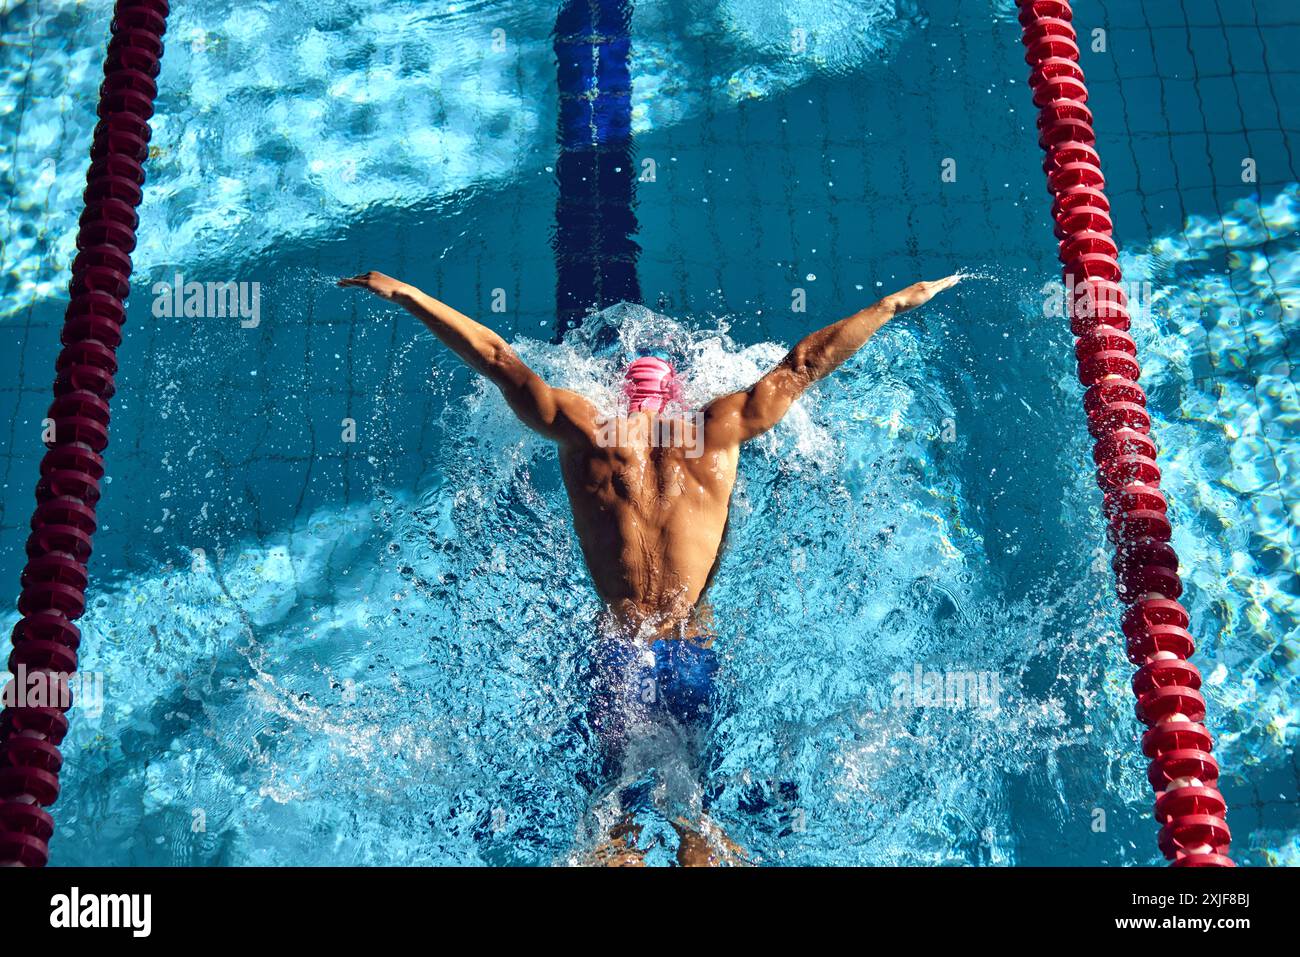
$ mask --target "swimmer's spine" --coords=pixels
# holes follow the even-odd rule
[[[1040,109],[1037,123],[1064,272],[1080,382],[1087,387],[1084,404],[1112,544],[1118,597],[1128,606],[1121,619],[1130,661],[1139,667],[1132,681],[1138,719],[1148,726],[1141,744],[1150,761],[1148,779],[1156,793],[1155,816],[1161,827],[1157,845],[1174,866],[1234,866],[1227,855],[1231,838],[1210,734],[1204,726],[1205,708],[1200,671],[1187,660],[1194,651],[1187,610],[1177,601],[1182,591],[1156,455],[1134,341],[1127,332],[1130,321],[1103,179],[1069,0],[1017,0],[1034,104]]]
[[[62,757],[58,747],[68,730],[66,682],[59,678],[76,671],[80,631],[73,622],[84,613],[87,569],[104,465],[102,454],[108,442],[109,412],[130,280],[150,130],[169,6],[166,0],[116,0],[106,56],[77,245],[50,409],[53,433],[42,461],[18,605],[21,617],[13,631],[9,667],[15,676],[8,705],[0,716],[0,865],[44,866],[54,823],[46,809],[58,798]],[[33,677],[59,692],[59,697],[29,699]]]

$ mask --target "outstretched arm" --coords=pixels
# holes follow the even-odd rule
[[[595,409],[588,400],[570,391],[551,387],[525,364],[510,346],[497,333],[414,287],[378,272],[371,271],[355,277],[340,280],[338,286],[363,288],[384,299],[397,303],[425,324],[430,331],[469,366],[495,384],[519,419],[530,428],[556,441],[573,442],[586,440],[593,436]]]
[[[706,442],[710,447],[735,446],[754,438],[775,426],[798,397],[813,383],[829,375],[862,347],[875,332],[895,316],[928,302],[934,295],[956,284],[962,277],[954,275],[936,281],[920,282],[892,294],[851,316],[812,333],[799,342],[779,364],[749,389],[714,399],[705,409]]]

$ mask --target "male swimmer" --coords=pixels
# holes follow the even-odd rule
[[[630,711],[650,712],[683,725],[700,725],[710,712],[717,664],[704,596],[719,565],[741,445],[773,428],[806,389],[838,368],[887,322],[958,283],[960,275],[915,284],[804,338],[770,371],[748,389],[712,399],[698,414],[673,423],[683,441],[662,443],[661,419],[680,411],[682,392],[677,370],[662,356],[640,356],[627,366],[623,386],[627,409],[612,428],[589,400],[574,392],[550,386],[496,333],[414,287],[374,271],[340,281],[339,286],[363,288],[406,309],[468,365],[499,388],[509,406],[525,425],[556,443],[577,536],[596,590],[615,626],[595,656],[598,673],[590,723],[614,762],[622,754]],[[714,843],[680,819],[678,861],[685,865],[712,865],[739,853],[721,834]],[[595,856],[601,863],[638,864],[637,828],[625,818]]]

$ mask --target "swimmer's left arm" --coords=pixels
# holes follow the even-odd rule
[[[860,349],[874,333],[895,317],[923,305],[940,292],[952,287],[960,281],[962,275],[956,274],[939,280],[919,282],[887,296],[870,306],[838,322],[809,334],[792,349],[781,365],[794,371],[805,387],[831,374]]]
[[[706,443],[712,447],[736,445],[750,440],[774,427],[788,411],[795,400],[814,383],[831,374],[866,343],[874,333],[892,319],[929,301],[934,295],[955,285],[962,277],[958,274],[934,281],[922,281],[885,297],[872,305],[840,321],[811,333],[793,347],[782,361],[749,389],[716,399],[705,408]]]
[[[584,441],[594,434],[595,409],[588,400],[568,390],[553,388],[523,362],[512,347],[497,333],[415,287],[372,270],[359,276],[339,280],[339,286],[365,289],[384,299],[397,303],[421,321],[433,334],[470,367],[496,385],[511,408],[524,424],[549,438],[564,442]]]

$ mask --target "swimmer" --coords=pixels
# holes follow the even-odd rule
[[[340,286],[364,289],[409,311],[470,367],[496,385],[512,410],[526,426],[556,443],[577,537],[595,588],[619,632],[633,640],[606,646],[604,657],[621,668],[643,668],[645,679],[655,681],[657,705],[683,724],[698,723],[708,712],[717,664],[705,596],[719,567],[741,446],[774,427],[803,392],[843,364],[885,324],[956,284],[962,276],[916,283],[800,340],[774,368],[747,389],[714,398],[695,415],[682,415],[682,379],[667,355],[642,355],[627,365],[622,383],[626,409],[613,423],[603,418],[591,401],[574,392],[553,387],[532,371],[497,333],[414,287],[375,271],[339,281]],[[723,838],[715,848],[700,835],[717,828],[704,823],[698,831],[678,821],[682,864],[715,864],[733,855],[734,846]],[[604,856],[622,861],[636,857],[631,824],[616,827]],[[608,725],[620,710],[617,703],[596,713]],[[607,705],[619,696],[616,688],[604,695]],[[618,684],[637,687],[639,679]]]

